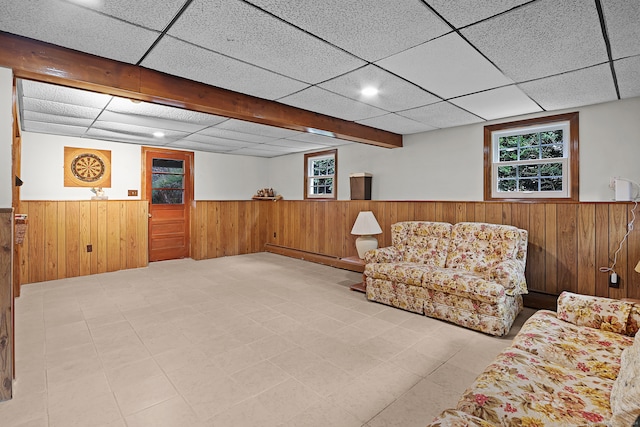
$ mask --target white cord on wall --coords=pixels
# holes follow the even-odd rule
[[[631,210],[632,218],[627,225],[627,231],[621,240],[619,245],[617,249],[614,254],[613,261],[610,267],[600,267],[599,272],[609,272],[614,275],[616,280],[612,280],[612,283],[617,283],[617,275],[614,269],[617,262],[617,258],[619,253],[622,249],[624,243],[633,229],[634,227],[634,223],[636,218],[635,211],[638,205],[638,198],[640,198],[640,185],[634,181],[626,179],[625,180],[631,183],[637,187],[637,192],[634,198],[634,205]]]

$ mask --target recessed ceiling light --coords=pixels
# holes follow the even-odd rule
[[[153,136],[157,138],[162,138],[166,135],[165,134],[164,132],[157,131],[153,133]]]
[[[90,7],[101,7],[103,2],[103,0],[69,0],[73,3]]]
[[[361,93],[363,96],[370,97],[377,95],[379,92],[379,90],[375,87],[371,86],[367,86],[361,90]]]

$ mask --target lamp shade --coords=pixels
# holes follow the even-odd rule
[[[635,268],[635,271],[639,273],[640,273],[640,261],[639,261]]]
[[[372,211],[361,211],[358,215],[350,234],[357,235],[370,235],[379,234],[383,232],[379,225]]]

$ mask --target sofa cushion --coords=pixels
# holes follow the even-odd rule
[[[504,287],[498,284],[487,280],[476,274],[461,270],[442,268],[433,268],[429,273],[424,276],[423,286],[427,288],[447,293],[474,300],[490,303],[495,303],[501,300],[505,296],[505,291]]]
[[[567,322],[580,326],[584,326],[623,334],[627,334],[627,322],[633,306],[633,303],[607,298],[576,294],[564,291],[558,298],[558,318]]]
[[[631,309],[627,323],[626,335],[631,336],[635,336],[640,328],[640,304],[635,303]]]
[[[505,225],[469,222],[462,222],[454,225],[451,234],[451,239],[445,267],[465,270],[482,274],[486,274],[490,268],[499,262],[517,258],[518,251],[521,250],[520,245],[521,234],[516,227]]]
[[[624,350],[622,354],[620,372],[612,388],[610,402],[613,415],[611,422],[611,427],[626,427],[631,426],[640,414],[640,339],[636,338],[634,345]]]
[[[366,264],[365,267],[364,275],[372,278],[391,281],[417,286],[422,286],[423,276],[426,271],[430,271],[434,268],[427,265],[405,262],[398,262],[396,263],[376,263]]]
[[[407,222],[406,237],[403,244],[404,261],[444,267],[447,256],[451,234],[452,225],[448,223],[438,222],[416,222]]]
[[[540,310],[525,323],[512,343],[513,347],[526,351],[546,361],[591,375],[613,380],[617,377],[620,366],[620,354],[633,343],[633,339],[621,334],[582,327],[559,320],[554,312],[544,310]]]
[[[609,397],[613,381],[593,376],[548,362],[528,352],[515,348],[510,348],[499,355],[476,380],[471,388],[467,390],[458,404],[458,409],[497,425],[522,426],[542,426],[547,425],[566,426],[575,425],[604,426],[611,416],[609,405]]]

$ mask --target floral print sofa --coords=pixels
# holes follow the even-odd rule
[[[468,328],[499,336],[505,335],[509,330],[515,318],[522,309],[522,294],[528,293],[524,274],[527,249],[527,231],[506,225],[469,222],[462,222],[454,225],[442,222],[408,221],[393,224],[391,228],[392,236],[392,246],[369,251],[365,255],[365,266],[364,275],[368,299],[396,307],[455,323]]]
[[[631,302],[580,295],[565,292],[558,298],[558,312],[543,310],[536,312],[523,326],[510,346],[496,358],[464,393],[455,409],[444,410],[428,427],[465,426],[596,426],[631,427],[640,415],[640,338],[634,339],[640,322],[640,306]]]

